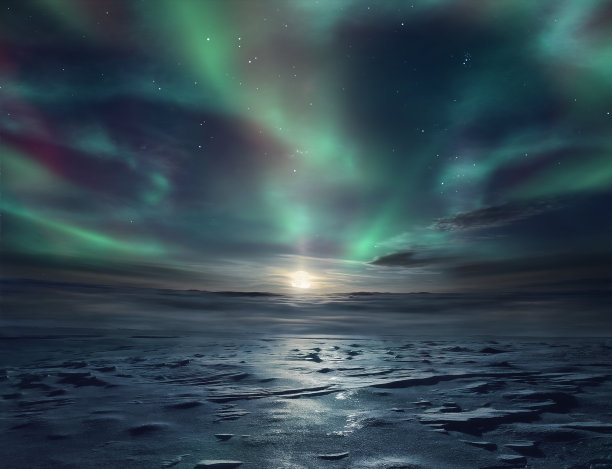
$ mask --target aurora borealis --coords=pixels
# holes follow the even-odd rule
[[[311,274],[313,291],[435,291],[600,288],[612,279],[612,4],[606,0],[419,0],[409,1],[318,0],[147,0],[140,1],[18,0],[2,2],[0,20],[0,60],[1,248],[3,277],[127,284],[219,290],[291,292],[291,273],[304,270]]]

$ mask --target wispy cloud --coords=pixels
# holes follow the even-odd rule
[[[445,264],[453,262],[456,258],[448,255],[433,253],[429,250],[421,251],[411,250],[409,251],[403,251],[390,254],[376,258],[375,260],[370,262],[371,265],[394,267],[421,267],[430,265]]]
[[[538,199],[538,200],[527,202],[517,202],[494,206],[491,206],[467,212],[461,212],[449,217],[439,218],[431,225],[431,228],[444,231],[457,231],[473,229],[480,229],[491,228],[505,225],[523,219],[538,215],[538,214],[558,208],[559,203],[550,199]]]

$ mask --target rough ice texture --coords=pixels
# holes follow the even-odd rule
[[[394,335],[376,334],[364,328],[361,333],[306,333],[301,330],[273,330],[283,320],[292,325],[301,317],[276,299],[267,307],[273,331],[263,334],[260,327],[245,333],[222,334],[209,327],[208,309],[191,308],[187,319],[178,312],[130,315],[110,307],[97,313],[95,324],[68,327],[69,322],[51,321],[40,310],[37,320],[0,317],[0,459],[4,468],[99,468],[134,468],[169,467],[180,469],[203,467],[281,468],[300,469],[318,467],[366,469],[484,468],[522,466],[544,469],[602,467],[610,461],[612,442],[612,340],[603,338],[469,337],[433,330],[429,337],[398,327],[398,316],[390,314]],[[343,324],[354,311],[361,319],[373,302],[347,312],[336,304],[323,306]],[[167,294],[177,302],[195,301],[191,295]],[[388,318],[379,308],[371,312],[377,323]],[[256,298],[260,313],[269,298]],[[246,313],[237,328],[250,324]],[[204,316],[201,326],[194,318]]]

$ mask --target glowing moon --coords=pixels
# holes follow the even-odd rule
[[[309,273],[305,271],[296,271],[291,276],[291,283],[292,287],[303,289],[307,289],[311,287],[311,280],[310,282],[311,277]]]

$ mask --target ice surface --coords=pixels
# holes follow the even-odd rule
[[[183,314],[144,311],[146,303],[120,303],[106,316],[79,296],[77,303],[58,302],[70,316],[52,309],[45,319],[43,312],[4,315],[0,336],[0,458],[3,468],[133,468],[170,467],[180,469],[199,467],[281,468],[448,468],[535,467],[543,469],[597,467],[610,461],[612,442],[612,341],[605,338],[576,338],[480,336],[449,334],[446,327],[425,337],[398,326],[404,320],[393,312],[387,316],[395,334],[385,331],[305,333],[277,326],[285,319],[295,320],[299,315],[284,299],[240,298],[241,307],[225,297],[218,300],[235,321],[239,310],[242,319],[233,331],[219,332],[221,311],[213,322],[207,317],[210,299]],[[344,310],[337,303],[306,306],[301,314],[312,324],[312,314],[347,317],[360,308]],[[387,317],[370,297],[376,322],[384,322]],[[198,302],[192,295],[173,295],[175,302]],[[268,313],[271,332],[263,333],[262,311]],[[247,316],[248,304],[255,304],[257,321]],[[75,316],[76,304],[83,308],[83,314]],[[245,333],[245,324],[257,325]]]

